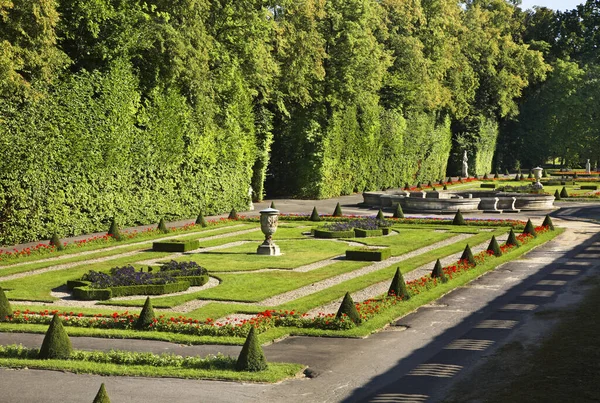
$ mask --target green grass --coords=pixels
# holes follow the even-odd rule
[[[412,227],[408,228],[397,229],[399,234],[387,236],[374,237],[355,239],[355,241],[368,245],[386,246],[391,248],[392,256],[398,256],[412,251],[428,245],[442,241],[456,235],[456,234],[448,232],[437,232],[427,229],[416,229]]]
[[[84,361],[64,360],[48,360],[30,359],[0,358],[0,366],[11,368],[28,368],[65,371],[69,372],[113,376],[164,377],[173,378],[227,380],[234,381],[272,383],[295,377],[305,367],[299,364],[279,363],[269,363],[267,370],[256,372],[240,372],[233,370],[195,369],[176,367],[157,367],[150,365],[123,365],[108,363],[96,363]]]

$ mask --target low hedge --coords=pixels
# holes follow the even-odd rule
[[[152,251],[168,252],[185,252],[193,250],[200,248],[200,244],[199,240],[171,240],[169,241],[163,241],[153,242]]]
[[[105,300],[117,297],[135,295],[158,295],[167,294],[184,291],[190,287],[190,283],[187,279],[173,283],[153,285],[138,285],[113,287],[105,289],[95,289],[88,286],[80,286],[73,288],[73,297],[80,300]],[[200,279],[206,277],[206,283],[208,276],[198,276],[197,278]]]
[[[314,232],[314,237],[317,238],[325,238],[329,239],[334,238],[354,238],[355,236],[355,232],[354,230],[344,231],[332,231],[324,229],[315,229]]]
[[[346,250],[346,259],[356,261],[381,261],[385,260],[391,256],[391,248],[383,248],[381,249],[352,249]]]
[[[582,190],[597,190],[598,188],[598,186],[596,185],[581,185],[580,188]]]
[[[380,236],[384,235],[382,229],[372,230],[368,230],[355,228],[354,231],[356,237],[367,237]]]
[[[482,188],[496,188],[496,184],[494,183],[483,183],[479,186]]]

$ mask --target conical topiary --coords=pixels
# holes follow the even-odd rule
[[[353,322],[357,324],[361,322],[360,314],[359,314],[354,302],[351,297],[349,292],[346,293],[341,303],[336,315],[336,319],[342,318],[344,314]]]
[[[529,234],[535,237],[537,237],[537,234],[533,225],[530,219],[528,219],[527,223],[524,229],[523,234]]]
[[[158,224],[157,228],[160,233],[164,234],[169,233],[169,231],[163,218],[161,218]]]
[[[525,180],[525,178],[523,174],[521,174],[519,180],[520,178],[520,182],[521,181]]]
[[[553,223],[549,215],[546,215],[544,220],[542,224],[542,226],[548,227],[551,231],[555,230]]]
[[[422,185],[420,181],[418,183],[417,181],[416,188],[422,188]]]
[[[398,267],[392,281],[388,291],[388,295],[394,295],[401,298],[405,300],[410,299],[410,294],[408,290],[404,279],[399,267]]]
[[[404,190],[409,190],[410,188],[409,184],[407,183],[409,182],[406,182],[404,188]]]
[[[202,227],[207,227],[208,225],[203,215],[202,210],[197,217],[196,221],[195,222],[196,225],[200,225]]]
[[[476,261],[475,260],[471,249],[469,245],[467,244],[460,259],[465,261],[469,264],[472,265],[476,265]]]
[[[379,209],[379,210],[376,217],[377,220],[385,220],[385,217],[381,209]]]
[[[147,298],[141,312],[139,317],[135,324],[135,328],[139,330],[147,329],[154,321],[155,315],[149,296]]]
[[[560,197],[563,198],[568,198],[569,196],[568,192],[567,191],[566,187],[563,186],[563,187],[560,193]]]
[[[452,225],[466,225],[466,223],[459,209],[457,211],[453,220]]]
[[[548,175],[545,169],[542,171],[542,178],[547,178],[548,176]]]
[[[334,217],[340,217],[344,214],[342,214],[342,210],[339,201],[336,205],[336,206],[332,215]]]
[[[239,218],[236,210],[234,209],[236,208],[232,208],[232,209],[229,214],[228,219],[235,220],[237,220]]]
[[[498,257],[502,255],[502,252],[498,243],[494,235],[493,235],[489,245],[487,249],[487,251],[489,251],[493,252],[494,256]]]
[[[561,200],[561,197],[559,192],[558,189],[556,189],[554,194],[555,200]]]
[[[57,233],[53,233],[53,234],[49,242],[49,244],[54,246],[57,251],[61,251],[64,250],[64,246],[62,242]]]
[[[492,178],[496,179],[499,179],[499,175],[498,171],[496,171],[494,177]]]
[[[448,190],[446,183],[445,185],[444,183],[443,190]]]
[[[270,208],[275,209],[276,209],[276,206],[273,200],[270,205]]]
[[[241,371],[258,372],[267,369],[267,362],[257,336],[254,326],[251,327],[245,342],[236,362],[236,370]]]
[[[444,183],[443,179],[440,179],[438,182],[438,184],[443,186],[444,185],[446,184]]]
[[[116,222],[115,218],[111,219],[111,223],[108,231],[108,235],[113,237],[115,240],[119,241],[123,238],[122,237],[120,233],[119,228]]]
[[[433,187],[433,185],[432,181],[429,181],[427,186],[429,187]]]
[[[404,214],[401,206],[399,202],[396,206],[396,208],[393,215],[393,218],[404,218]]]
[[[484,173],[483,178],[484,179],[486,180],[489,179],[487,173]]]
[[[317,211],[316,206],[313,209],[313,210],[309,219],[311,221],[320,221],[321,219]]]
[[[527,179],[533,179],[533,176],[531,172],[529,172]]]
[[[110,400],[105,388],[105,384],[103,383],[102,383],[98,392],[93,401],[93,403],[110,403]]]
[[[45,335],[42,345],[40,349],[38,358],[43,359],[65,359],[69,358],[72,352],[72,347],[71,342],[62,324],[62,321],[58,315],[54,315],[51,323]]]
[[[505,175],[507,176],[511,175],[510,174],[508,169],[505,169]]]
[[[6,296],[3,289],[0,286],[0,322],[9,320],[8,319],[8,318],[13,316],[13,311],[11,305]]]
[[[436,263],[431,273],[431,277],[433,278],[437,278],[439,279],[444,283],[448,281],[448,279],[446,275],[443,270],[441,263],[439,259],[437,259]]]
[[[519,181],[520,179],[520,175],[518,174],[517,173],[514,179],[515,181]]]
[[[448,177],[447,182],[447,184],[451,184],[453,183],[452,178],[453,177]]]
[[[514,232],[512,228],[511,227],[508,238],[506,242],[506,245],[513,246],[519,246],[519,243]]]

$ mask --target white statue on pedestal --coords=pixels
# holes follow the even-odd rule
[[[254,210],[254,206],[252,200],[253,193],[253,189],[252,186],[249,186],[248,192],[249,202],[249,211],[253,211]]]
[[[587,159],[586,166],[586,173],[589,174],[591,173],[591,168],[590,159]]]
[[[468,177],[468,161],[467,152],[465,149],[463,157],[462,170],[462,177]]]

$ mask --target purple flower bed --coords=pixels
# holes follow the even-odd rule
[[[374,217],[368,217],[366,218],[356,219],[343,222],[338,222],[324,225],[324,228],[330,231],[350,231],[356,228],[358,229],[371,230],[376,230],[382,227],[387,227],[391,226],[391,223],[385,220],[379,220]]]
[[[183,262],[179,262],[172,260],[170,262],[162,264],[160,271],[163,272],[171,272],[170,274],[173,276],[198,276],[208,274],[207,270],[199,265],[195,262],[191,261]]]

